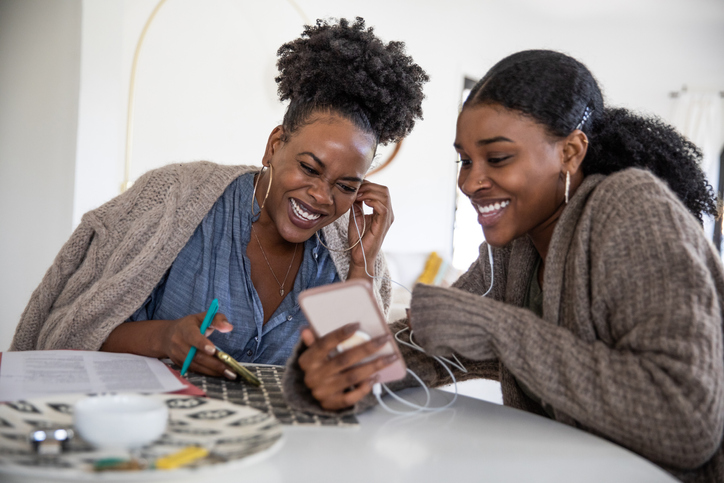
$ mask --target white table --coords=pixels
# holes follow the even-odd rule
[[[299,483],[306,482],[459,482],[607,482],[676,482],[669,474],[636,454],[602,439],[548,419],[465,396],[459,396],[454,406],[443,411],[406,416],[395,416],[377,407],[359,416],[360,427],[285,427],[283,441],[274,454],[251,464],[230,469],[220,467],[189,478],[175,478],[166,481],[192,481],[196,483],[271,482]],[[423,403],[424,395],[421,389],[409,389],[399,393],[408,399]],[[433,406],[444,405],[453,395],[433,390]],[[107,473],[95,481],[130,481],[127,476],[119,480]],[[1,480],[31,482],[27,478],[19,479],[0,474]],[[400,405],[389,402],[390,406],[401,409]]]
[[[285,441],[278,453],[241,471],[225,481],[268,482],[380,482],[519,482],[618,482],[673,482],[677,481],[666,472],[638,455],[600,438],[545,418],[510,408],[459,395],[454,407],[440,412],[398,417],[377,407],[359,416],[359,428],[317,428],[285,427]],[[424,402],[423,393],[417,388],[399,393],[407,398]],[[451,394],[434,391],[433,405],[440,406],[451,398]],[[209,477],[208,482],[224,481]]]

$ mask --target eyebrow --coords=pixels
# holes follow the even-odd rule
[[[310,152],[300,152],[299,155],[306,155],[312,158],[323,170],[326,166],[317,156]],[[341,180],[356,182],[362,183],[364,181],[362,178],[354,177],[342,177]]]
[[[476,141],[476,146],[483,146],[499,142],[508,142],[513,143],[514,141],[510,139],[503,136],[497,136],[492,138],[483,139]],[[455,143],[452,145],[457,149],[462,149],[462,145]]]

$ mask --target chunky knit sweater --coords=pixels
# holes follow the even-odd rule
[[[665,184],[646,171],[630,169],[608,176],[592,175],[585,178],[558,221],[549,247],[544,274],[542,319],[522,306],[538,254],[526,236],[501,249],[494,249],[494,285],[490,297],[480,297],[489,287],[491,270],[485,243],[481,247],[479,260],[450,288],[417,285],[412,293],[411,321],[416,341],[432,355],[463,355],[471,375],[500,380],[505,405],[545,415],[540,405],[526,396],[515,381],[521,382],[553,409],[556,420],[609,439],[638,453],[687,482],[724,482],[724,456],[721,445],[724,428],[724,354],[722,346],[722,302],[724,298],[724,272],[718,257],[698,223]],[[304,386],[296,359],[290,359],[289,370],[284,382],[288,400],[300,408],[321,412]],[[408,366],[434,386],[449,382],[445,372],[421,354],[403,350]],[[368,396],[353,409],[360,411],[374,402]],[[398,383],[398,388],[412,383],[409,378]],[[404,325],[398,321],[393,330]]]
[[[10,350],[78,349],[98,350],[111,332],[140,307],[168,269],[204,217],[231,182],[242,174],[260,169],[252,166],[225,166],[203,161],[171,165],[146,173],[126,192],[83,216],[82,221],[63,247],[31,298],[20,319]],[[347,246],[348,215],[322,229],[329,246]],[[390,299],[390,287],[387,279],[379,278],[374,282],[375,294],[381,307],[387,312]],[[340,279],[346,280],[349,270],[349,252],[331,251]],[[375,262],[376,274],[387,274],[385,259],[381,254]]]

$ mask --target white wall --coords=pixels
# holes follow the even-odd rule
[[[525,0],[347,0],[295,0],[307,18],[362,15],[384,40],[405,40],[408,53],[431,74],[424,104],[425,117],[405,142],[396,162],[373,179],[391,188],[396,219],[383,248],[390,252],[435,250],[449,256],[451,250],[455,187],[454,127],[463,75],[478,77],[503,56],[525,48],[551,48],[565,51],[584,61],[598,77],[610,102],[668,117],[670,108],[669,92],[686,84],[690,90],[724,90],[724,3],[720,0]],[[45,176],[57,171],[76,190],[43,189],[43,198],[59,210],[73,202],[73,223],[85,212],[117,194],[122,179],[128,82],[131,61],[139,34],[157,0],[83,0],[82,28],[76,24],[76,37],[82,30],[79,102],[64,109],[65,118],[77,117],[77,162],[74,176],[65,151],[53,148],[36,157],[37,169],[26,163],[7,164],[10,145],[27,157],[29,143],[33,150],[48,147],[55,138],[73,145],[75,124],[53,117],[54,104],[44,100],[42,116],[54,121],[42,130],[40,125],[13,125],[26,103],[8,111],[5,98],[34,95],[37,100],[44,91],[33,74],[21,67],[30,63],[46,70],[59,65],[71,70],[77,59],[60,60],[54,44],[35,54],[36,39],[56,38],[51,29],[61,29],[64,16],[51,16],[51,11],[72,9],[78,2],[0,2],[1,99],[0,112],[0,181],[12,191],[1,194],[0,217],[14,232],[0,235],[2,287],[14,286],[0,291],[0,298],[9,326],[15,323],[42,271],[32,266],[47,266],[68,232],[59,215],[35,228],[17,224],[17,206],[25,187],[34,183],[35,168]],[[275,101],[275,51],[281,43],[300,35],[304,18],[288,0],[257,2],[230,0],[167,0],[150,29],[139,61],[133,151],[134,176],[148,168],[173,161],[208,159],[225,163],[259,163],[268,132],[280,121],[284,108]],[[53,17],[53,25],[32,33],[14,27],[6,12],[22,11],[30,28]],[[43,246],[32,260],[14,255],[42,232]],[[56,96],[75,96],[79,84],[60,84],[55,80]],[[29,180],[23,184],[5,182],[5,173]],[[13,59],[19,68],[9,69],[5,58]],[[12,135],[5,126],[15,126]]]
[[[452,140],[463,75],[481,76],[493,63],[509,53],[526,48],[551,48],[566,51],[586,62],[598,76],[611,102],[667,117],[669,113],[669,92],[686,84],[693,89],[724,89],[724,40],[724,3],[716,0],[652,0],[596,2],[523,0],[503,2],[488,0],[438,2],[405,0],[378,0],[335,2],[328,0],[298,0],[303,16],[286,0],[261,2],[169,0],[160,10],[146,38],[138,67],[135,121],[133,132],[132,178],[167,162],[208,159],[219,162],[258,164],[268,132],[280,121],[284,109],[275,99],[275,51],[281,43],[299,35],[305,18],[362,15],[384,40],[404,39],[409,53],[430,73],[432,81],[426,86],[425,118],[405,142],[396,163],[373,179],[391,186],[397,218],[384,247],[389,251],[438,251],[449,256],[451,251],[455,170]],[[92,149],[86,147],[81,114],[79,153],[87,153],[98,171],[100,158],[109,165],[107,177],[82,183],[79,168],[74,219],[114,194],[104,187],[112,176],[112,186],[119,186],[125,135],[127,81],[136,40],[156,0],[85,0],[85,17],[104,24],[84,31],[84,54],[88,46],[114,44],[104,52],[103,62],[84,60],[81,105],[90,92],[112,100],[118,109],[104,110],[105,123],[94,117],[91,129],[114,129],[117,138]],[[124,73],[112,81],[97,75],[99,69]]]
[[[7,348],[22,310],[59,249],[71,233],[79,83],[81,6],[80,0],[0,0],[0,307],[2,311],[0,322],[0,351]]]
[[[122,2],[112,0],[104,2],[83,2],[81,30],[82,37],[80,75],[80,94],[78,102],[77,152],[75,168],[75,185],[73,205],[73,227],[77,226],[83,214],[119,193],[123,176],[123,166],[125,139],[124,116],[127,100],[128,72],[123,70],[120,60],[123,52],[124,37],[121,22],[124,12]]]

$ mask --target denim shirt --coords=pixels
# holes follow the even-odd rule
[[[230,333],[215,332],[208,338],[221,349],[242,362],[284,365],[299,337],[300,329],[308,324],[298,304],[298,294],[305,289],[340,281],[336,268],[328,250],[314,237],[304,242],[302,263],[296,277],[292,291],[288,292],[281,303],[267,323],[263,323],[264,316],[260,298],[251,280],[251,264],[246,254],[251,235],[252,216],[251,209],[254,173],[247,173],[232,182],[205,217],[148,299],[129,320],[174,320],[192,314],[206,311],[214,298],[219,300],[219,313],[223,313],[234,327]],[[254,199],[254,212],[259,213],[259,206]]]

